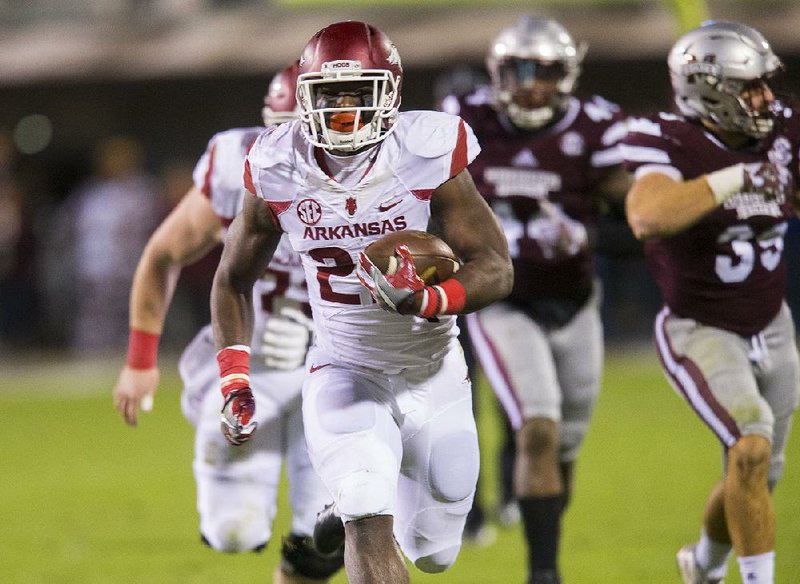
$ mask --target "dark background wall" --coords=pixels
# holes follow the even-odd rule
[[[52,177],[55,196],[62,195],[76,176],[82,173],[94,143],[100,137],[121,133],[139,138],[146,146],[149,165],[154,172],[173,159],[193,161],[202,153],[207,141],[215,132],[232,127],[256,125],[260,123],[260,110],[267,83],[273,72],[268,72],[261,76],[240,76],[205,78],[166,79],[130,82],[64,82],[13,87],[0,87],[0,128],[13,129],[19,119],[28,114],[43,114],[51,120],[53,127],[52,143],[41,153],[27,157],[27,162],[44,168]],[[579,93],[598,93],[634,112],[669,106],[669,88],[665,63],[652,61],[608,62],[589,62],[585,65]],[[447,67],[406,70],[403,92],[403,109],[430,108],[433,101],[433,82]],[[483,63],[477,62],[470,64],[480,70]]]

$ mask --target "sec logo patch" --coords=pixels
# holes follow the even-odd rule
[[[322,213],[321,206],[316,200],[308,198],[299,202],[297,206],[297,214],[300,220],[307,225],[314,225],[320,221]]]

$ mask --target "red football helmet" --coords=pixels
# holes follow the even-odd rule
[[[264,106],[262,110],[262,116],[265,126],[272,126],[299,118],[299,110],[296,98],[299,61],[295,60],[291,65],[279,72],[272,78],[267,93],[264,98]]]
[[[315,34],[307,44],[300,59],[297,96],[305,137],[316,146],[331,150],[350,152],[381,141],[393,130],[401,99],[402,66],[398,51],[389,38],[380,30],[364,22],[347,21],[330,25]]]

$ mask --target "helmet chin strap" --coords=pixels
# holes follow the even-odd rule
[[[359,120],[357,127],[356,127],[354,114],[347,113],[337,114],[332,116],[327,129],[324,133],[329,143],[329,148],[340,151],[351,152],[356,151],[370,143],[371,128],[372,124],[365,124]],[[334,120],[338,116],[345,116],[344,119]]]

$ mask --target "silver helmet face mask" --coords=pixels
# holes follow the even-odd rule
[[[676,104],[684,116],[708,120],[723,130],[741,133],[754,138],[762,138],[772,131],[775,115],[780,109],[780,103],[774,102],[756,110],[752,105],[749,94],[769,90],[768,80],[782,69],[782,64],[767,41],[758,31],[742,24],[723,22],[709,22],[687,33],[676,42],[668,56],[668,63]]]
[[[492,42],[487,60],[487,66],[491,79],[496,107],[505,111],[513,123],[520,128],[532,130],[540,128],[551,122],[557,114],[565,111],[568,100],[574,91],[580,74],[582,60],[586,49],[585,45],[578,46],[564,27],[552,19],[524,16],[513,26],[503,30]],[[517,102],[515,96],[530,89],[536,81],[553,83],[555,88],[547,104],[539,107],[529,107]]]

